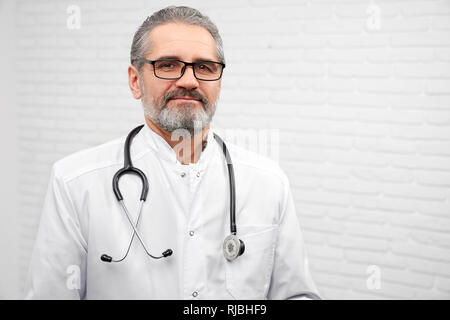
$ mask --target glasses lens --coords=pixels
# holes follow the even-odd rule
[[[220,78],[222,70],[222,66],[221,64],[212,62],[205,61],[203,62],[199,62],[195,63],[195,73],[198,78],[204,80],[215,80]]]
[[[176,78],[180,77],[182,68],[183,68],[183,63],[179,62],[180,61],[168,60],[159,60],[154,63],[156,77],[157,76],[163,78]]]
[[[154,66],[155,73],[157,77],[167,79],[177,79],[181,77],[182,70],[185,64],[176,60],[165,59],[155,61]],[[194,69],[195,75],[198,79],[203,80],[217,80],[221,77],[222,69],[223,69],[222,64],[208,61],[201,61],[194,64]]]

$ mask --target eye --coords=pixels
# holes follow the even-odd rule
[[[163,61],[158,61],[158,63],[156,65],[157,68],[160,69],[173,69],[179,67],[179,63],[175,62],[177,61],[161,60]]]
[[[173,67],[173,64],[171,63],[163,63],[165,64],[161,64],[160,67],[167,68]]]
[[[199,63],[197,67],[200,71],[208,72],[212,72],[216,71],[213,69],[215,69],[213,64],[209,63]]]

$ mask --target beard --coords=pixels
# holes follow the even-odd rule
[[[179,136],[188,136],[192,137],[208,125],[209,125],[215,112],[217,101],[213,103],[196,91],[191,91],[181,88],[167,93],[159,99],[152,99],[147,96],[145,86],[141,83],[143,95],[141,100],[145,116],[146,116],[159,127],[167,131],[172,132],[176,130],[180,132]],[[173,102],[169,105],[172,98],[177,96],[188,96],[199,100],[202,108],[199,108],[198,102],[189,102],[183,103],[177,102]]]

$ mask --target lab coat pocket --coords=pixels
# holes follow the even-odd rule
[[[225,260],[226,266],[226,287],[230,294],[236,299],[264,299],[267,293],[270,283],[270,277],[272,271],[277,232],[278,230],[277,225],[239,225],[237,236],[245,243],[245,250],[243,254],[235,260],[230,262]]]

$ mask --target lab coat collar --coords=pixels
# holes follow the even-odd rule
[[[155,132],[146,124],[144,126],[142,130],[142,138],[145,144],[153,150],[160,160],[167,162],[173,165],[176,170],[187,167],[194,170],[199,171],[203,171],[206,167],[212,155],[214,142],[215,143],[213,135],[213,127],[210,122],[210,128],[207,137],[207,143],[206,148],[202,152],[199,159],[196,163],[191,163],[187,165],[184,165],[177,159],[175,151],[160,135]]]

